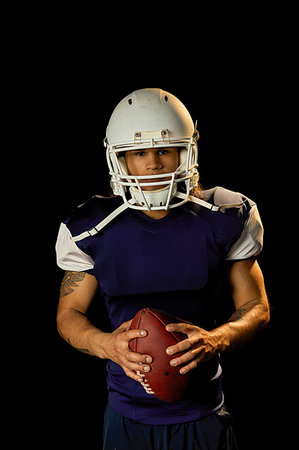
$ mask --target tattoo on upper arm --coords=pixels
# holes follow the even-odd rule
[[[86,272],[77,272],[67,271],[65,274],[61,284],[60,291],[60,297],[63,297],[72,293],[75,290],[72,288],[78,287],[78,283],[82,281],[85,277],[86,276]]]
[[[229,319],[229,321],[236,321],[240,319],[241,319],[241,318],[246,311],[246,309],[245,308],[241,308],[237,310],[236,310]]]

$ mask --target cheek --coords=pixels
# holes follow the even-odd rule
[[[133,159],[131,157],[127,157],[126,155],[126,163],[129,176],[130,175],[136,175],[136,164],[135,166]]]
[[[167,166],[169,170],[167,171],[171,172],[174,172],[177,168],[179,164],[179,158],[177,154],[175,157],[174,157],[170,160],[168,162]]]
[[[127,163],[128,174],[130,175],[134,175],[139,176],[137,175],[142,175],[143,172],[142,167],[138,162],[134,161],[129,161],[129,163]]]

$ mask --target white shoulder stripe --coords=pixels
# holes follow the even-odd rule
[[[73,271],[83,271],[91,269],[94,267],[94,263],[91,257],[82,251],[75,243],[69,230],[65,224],[61,223],[57,239],[55,249],[56,247],[57,262],[58,266],[64,270]]]
[[[249,216],[245,223],[242,233],[239,239],[234,243],[229,252],[226,259],[229,260],[247,259],[253,256],[257,256],[262,250],[263,246],[263,227],[258,210],[256,205],[253,205],[249,213]]]

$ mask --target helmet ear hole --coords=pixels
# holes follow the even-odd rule
[[[131,98],[129,98],[128,101],[129,105],[132,105],[133,102]]]
[[[165,94],[164,99],[167,103],[168,99],[168,96],[166,95]]]

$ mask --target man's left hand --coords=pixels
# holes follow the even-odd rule
[[[174,323],[166,326],[166,330],[171,332],[174,331],[183,333],[187,335],[188,339],[182,341],[177,344],[167,348],[165,352],[169,355],[174,355],[179,352],[186,352],[181,356],[173,359],[169,362],[173,366],[177,366],[184,365],[180,370],[180,373],[184,374],[197,367],[199,363],[209,360],[221,350],[221,333],[216,329],[211,331],[207,331],[195,325],[186,323]]]

